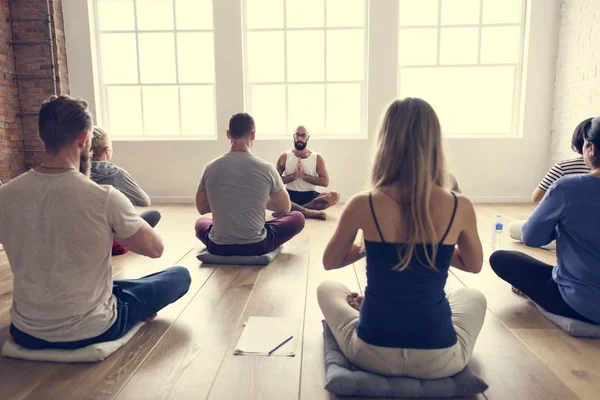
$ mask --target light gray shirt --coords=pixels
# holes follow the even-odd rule
[[[282,179],[273,165],[249,153],[241,152],[229,152],[207,164],[202,173],[198,188],[206,192],[213,217],[213,227],[209,235],[210,239],[216,244],[247,244],[260,242],[266,238],[265,221],[265,208],[270,195],[284,189]]]
[[[116,300],[112,292],[111,248],[114,234],[123,238],[132,237],[144,223],[126,197],[111,186],[99,186],[78,171],[72,171],[60,174],[44,174],[30,170],[0,188],[0,241],[4,245],[14,277],[13,303],[11,309],[11,321],[18,329],[37,338],[52,342],[63,341],[75,341],[95,337],[107,330],[116,320]]]

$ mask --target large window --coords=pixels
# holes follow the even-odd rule
[[[313,135],[335,137],[366,136],[367,54],[367,22],[368,16],[366,0],[245,0],[244,4],[244,19],[245,100],[247,109],[252,113],[256,121],[257,129],[263,136],[278,137],[289,135],[296,126],[305,125]]]
[[[524,27],[526,0],[399,0],[399,79],[399,97],[413,96],[422,97],[431,103],[440,117],[444,134],[452,136],[515,136],[517,132],[523,50]]]
[[[97,53],[99,60],[99,83],[103,122],[115,137],[212,137],[216,136],[215,117],[215,84],[212,0],[94,0]]]

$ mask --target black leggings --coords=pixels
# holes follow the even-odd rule
[[[490,266],[497,275],[520,291],[534,302],[550,313],[590,323],[596,323],[581,315],[570,307],[563,298],[556,283],[552,277],[552,266],[520,252],[499,250],[493,253],[490,258]]]

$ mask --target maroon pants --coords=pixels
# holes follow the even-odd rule
[[[253,256],[266,254],[271,252],[285,243],[301,232],[305,224],[304,214],[294,211],[264,223],[267,233],[266,238],[260,242],[248,244],[236,244],[222,245],[214,243],[210,240],[209,235],[213,225],[213,220],[209,218],[203,217],[197,220],[195,226],[196,237],[206,246],[209,253],[222,256]]]

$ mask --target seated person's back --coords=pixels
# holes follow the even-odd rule
[[[565,301],[580,314],[600,324],[600,309],[597,305],[600,295],[600,236],[597,231],[600,224],[600,177],[589,174],[562,178],[553,185],[538,208],[524,228],[524,241],[530,245],[543,245],[556,238],[557,242],[557,263],[553,276]]]
[[[435,270],[426,260],[433,255],[432,244],[417,244],[405,270],[398,270],[400,262],[399,247],[403,247],[409,233],[398,201],[392,187],[388,193],[378,191],[360,199],[356,206],[358,214],[364,215],[359,221],[364,232],[367,266],[367,277],[368,283],[361,309],[361,318],[357,328],[358,335],[367,342],[378,346],[412,348],[440,348],[449,347],[456,343],[456,334],[452,324],[450,307],[444,290],[455,245],[459,235],[465,228],[464,220],[469,206],[465,198],[460,198],[461,206],[459,210],[459,200],[439,187],[433,187],[429,207],[436,234],[440,241],[437,245],[437,253],[433,259]]]
[[[265,238],[265,208],[270,195],[283,189],[283,185],[276,170],[272,165],[249,153],[231,151],[207,164],[203,172],[199,188],[206,191],[214,220],[212,229],[210,233],[210,239],[217,244],[246,244],[259,242]]]
[[[53,175],[30,171],[15,179],[0,189],[0,235],[10,258],[10,263],[14,276],[14,300],[11,312],[12,322],[17,328],[31,335],[49,341],[73,341],[96,336],[107,330],[115,320],[115,299],[112,295],[112,273],[110,259],[113,229],[124,238],[135,234],[144,222],[134,212],[127,199],[110,186],[99,186],[78,171],[73,171]]]

